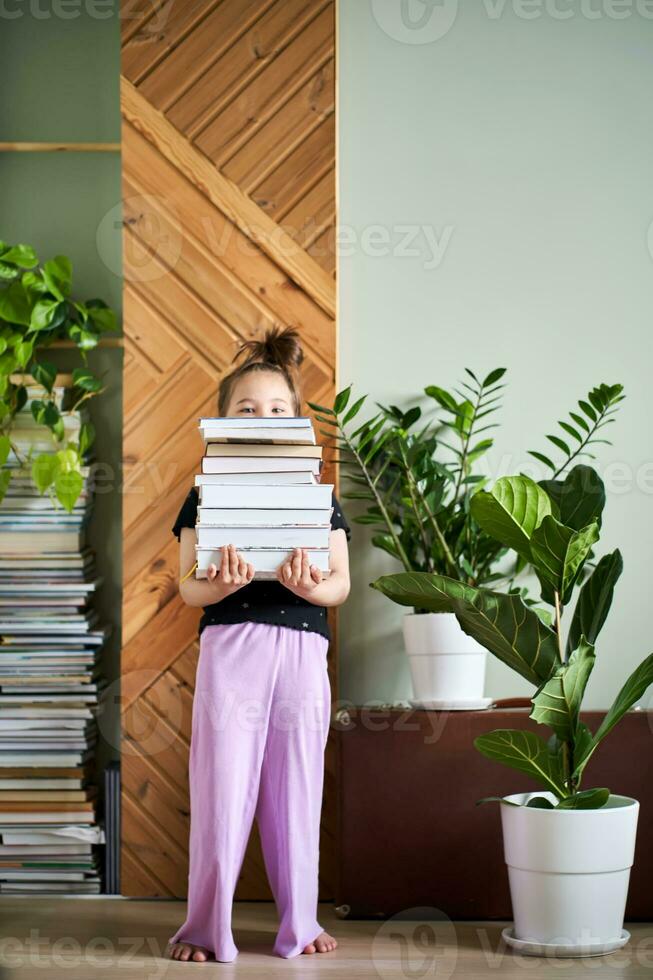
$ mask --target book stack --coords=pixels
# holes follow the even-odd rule
[[[333,485],[319,483],[323,450],[317,444],[310,417],[276,417],[200,418],[199,429],[205,445],[200,472],[195,478],[199,496],[196,530],[197,578],[206,578],[209,563],[221,564],[221,546],[232,543],[255,568],[255,579],[273,579],[280,564],[298,547],[307,548],[310,562],[320,568],[325,575],[329,573],[329,541]]]
[[[99,867],[94,846],[105,839],[95,813],[97,788],[93,782],[93,758],[97,735],[97,705],[106,682],[98,675],[98,656],[110,630],[100,625],[90,601],[101,580],[96,573],[93,553],[85,544],[85,531],[92,507],[88,484],[91,459],[85,458],[83,492],[70,515],[53,496],[40,494],[20,465],[20,457],[57,451],[49,432],[34,422],[29,401],[45,396],[40,385],[28,387],[28,400],[11,430],[12,449],[3,468],[12,474],[0,509],[0,893],[96,893],[100,891]],[[63,414],[66,437],[75,441],[85,415],[78,411]],[[66,388],[65,383],[54,388],[56,406],[63,411]]]

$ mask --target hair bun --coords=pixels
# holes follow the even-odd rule
[[[247,355],[243,364],[261,363],[273,365],[281,368],[290,373],[298,369],[304,358],[302,347],[297,329],[292,327],[272,327],[265,332],[262,340],[251,340],[243,343],[235,356],[234,361],[244,354]]]

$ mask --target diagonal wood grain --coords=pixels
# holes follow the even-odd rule
[[[178,546],[170,529],[197,471],[203,446],[197,432],[197,418],[217,413],[217,390],[239,344],[273,325],[298,327],[306,354],[301,377],[305,399],[328,404],[335,394],[336,361],[334,229],[335,225],[334,0],[125,0],[121,4],[124,321],[125,344],[123,414],[123,642],[121,658],[123,766],[122,893],[135,896],[186,896],[189,813],[187,776],[195,678],[199,654],[197,631],[201,610],[185,606],[178,594]],[[334,895],[336,755],[331,740],[327,748],[321,844],[320,898]],[[236,892],[236,899],[271,899],[255,825]],[[335,641],[328,657],[333,696],[337,694],[337,659]],[[331,462],[322,478],[338,484]],[[336,640],[338,623],[332,609],[328,618]]]

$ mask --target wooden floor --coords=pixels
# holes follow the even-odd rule
[[[234,937],[240,952],[235,963],[178,963],[164,958],[166,941],[183,920],[185,905],[179,902],[97,898],[77,899],[17,898],[6,896],[0,898],[0,977],[20,980],[87,979],[150,980],[195,975],[254,977],[311,976],[358,978],[420,978],[477,980],[485,976],[502,980],[513,977],[547,978],[650,977],[653,969],[653,925],[638,923],[628,925],[632,941],[620,952],[581,961],[568,960],[552,962],[513,954],[501,941],[502,922],[455,923],[425,919],[373,921],[340,920],[330,905],[320,906],[320,923],[338,939],[339,947],[331,954],[300,955],[287,961],[271,953],[278,919],[274,905],[266,903],[237,903],[234,912]]]

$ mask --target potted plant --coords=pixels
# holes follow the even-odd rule
[[[487,482],[479,467],[494,443],[490,433],[496,426],[495,416],[500,407],[505,369],[497,367],[481,380],[468,368],[465,379],[453,392],[432,384],[423,390],[436,409],[435,420],[424,423],[422,408],[417,404],[403,411],[396,406],[377,405],[379,412],[361,425],[358,418],[367,396],[352,400],[350,386],[337,394],[332,409],[309,402],[329,441],[327,445],[335,449],[345,477],[355,488],[342,497],[364,502],[364,512],[351,519],[373,529],[372,543],[400,562],[406,572],[440,573],[472,587],[495,585],[518,589],[514,578],[520,566],[501,571],[496,567],[508,549],[479,524],[469,506],[474,494]],[[486,706],[492,699],[483,698],[486,662],[486,648],[462,630],[453,612],[420,607],[419,603],[403,617],[403,631],[416,703],[430,707],[466,708]],[[604,386],[579,403],[588,423],[574,423],[580,430],[575,451],[556,435],[547,437],[559,448],[567,449],[563,464],[557,468],[543,453],[532,453],[539,461],[551,466],[557,479],[579,454],[587,454],[616,407],[621,389]],[[601,400],[598,410],[591,408],[590,398]],[[562,422],[565,437],[569,436],[569,424]],[[531,601],[524,589],[519,589],[526,603]]]
[[[34,249],[26,244],[11,245],[0,240],[0,467],[0,502],[5,496],[12,476],[32,480],[41,493],[47,492],[70,513],[82,491],[84,479],[88,474],[84,461],[94,438],[93,424],[84,416],[82,407],[87,400],[103,390],[102,383],[86,366],[86,353],[97,346],[103,334],[117,328],[116,314],[101,299],[82,301],[72,299],[72,264],[65,255],[57,255],[40,266]],[[64,404],[62,392],[57,390],[57,367],[42,356],[45,350],[59,341],[77,347],[83,363],[72,371],[68,402]],[[34,447],[41,444],[40,428],[49,435],[53,449],[35,454]],[[31,394],[30,415],[26,426],[24,409]],[[13,435],[18,426],[21,434],[20,440]]]
[[[454,613],[462,629],[534,686],[530,718],[551,731],[548,739],[532,731],[498,730],[476,738],[474,745],[484,756],[531,776],[545,791],[513,794],[499,799],[514,918],[514,930],[505,939],[528,952],[554,951],[563,956],[611,951],[628,941],[623,922],[630,869],[632,865],[639,804],[636,800],[615,794],[605,787],[582,787],[586,766],[602,741],[653,682],[653,653],[630,674],[596,732],[592,732],[580,718],[583,694],[595,662],[595,645],[611,605],[614,588],[623,568],[619,549],[593,563],[593,552],[598,542],[605,499],[603,483],[593,467],[577,463],[563,480],[555,478],[537,483],[523,475],[503,477],[490,490],[476,492],[469,505],[477,524],[534,569],[548,611],[527,606],[521,595],[468,585],[448,575],[407,572],[379,577],[371,586],[401,604]],[[567,629],[563,631],[563,616],[573,597],[577,599]],[[599,415],[597,395],[588,405]]]

